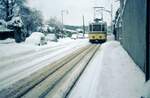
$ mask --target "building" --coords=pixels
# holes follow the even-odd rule
[[[147,22],[148,13],[147,15],[146,13],[148,12],[147,3],[148,0],[120,0],[120,8],[117,12],[116,15],[115,24],[114,26],[116,35],[116,39],[120,41],[123,46],[127,51],[131,57],[132,57],[135,62],[143,71],[146,75],[146,76],[147,81],[150,77],[149,68],[149,60],[150,62],[149,55],[149,32],[148,28],[150,28],[146,26],[150,23],[150,22]],[[147,30],[146,28],[147,27]]]

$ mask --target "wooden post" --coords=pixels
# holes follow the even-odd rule
[[[84,14],[83,17],[83,36],[84,38],[85,30],[85,25],[84,18]]]

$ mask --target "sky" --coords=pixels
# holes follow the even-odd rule
[[[115,2],[114,0],[28,0],[28,3],[31,8],[34,8],[41,11],[43,15],[44,19],[44,20],[48,20],[51,17],[57,17],[58,20],[62,22],[62,18],[61,11],[64,10],[63,15],[63,23],[68,25],[72,25],[81,26],[82,24],[82,18],[84,15],[85,25],[86,25],[93,20],[94,12],[93,7],[97,6],[101,6],[106,8],[104,9],[110,10],[111,8],[111,2],[113,5],[113,15],[114,15],[116,10],[119,6],[119,2]],[[110,14],[104,12],[104,20],[108,22],[108,26],[110,23],[110,19],[111,21]]]

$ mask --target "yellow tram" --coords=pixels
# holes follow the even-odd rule
[[[106,41],[107,39],[107,23],[102,20],[103,19],[96,19],[98,18],[94,19],[94,22],[89,24],[89,35],[88,33],[89,37],[89,41],[92,43],[96,42],[97,43],[102,43]]]

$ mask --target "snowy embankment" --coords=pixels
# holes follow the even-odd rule
[[[141,98],[141,97],[145,92],[145,96],[147,96],[150,91],[149,92],[148,88],[145,89],[144,87],[148,87],[149,84],[144,84],[145,82],[145,78],[144,74],[137,65],[136,65],[128,54],[122,47],[119,42],[115,41],[109,41],[105,43],[104,43],[91,61],[81,77],[69,95],[69,98]],[[146,98],[150,98],[150,96],[148,97],[143,97]]]

